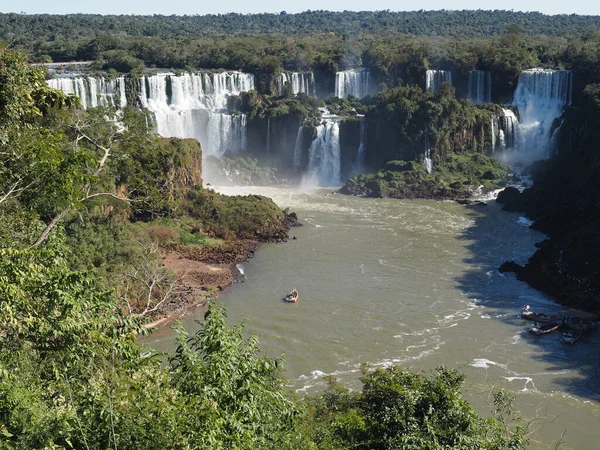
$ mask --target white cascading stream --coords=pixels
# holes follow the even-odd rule
[[[161,135],[167,137],[195,138],[200,141],[205,152],[210,155],[221,156],[228,150],[235,152],[246,149],[246,115],[233,115],[225,113],[228,95],[236,95],[254,88],[254,75],[238,72],[224,72],[212,74],[193,74],[187,73],[177,76],[173,74],[160,74],[141,77],[139,97],[142,105],[154,114],[157,132]]]
[[[501,149],[505,150],[508,148],[514,148],[518,140],[519,131],[520,129],[519,122],[515,114],[512,110],[503,108],[503,117],[500,118],[500,124],[499,137],[501,145]]]
[[[283,95],[286,83],[289,83],[293,96],[302,93],[311,96],[316,97],[316,86],[313,72],[304,73],[298,72],[287,73],[283,72],[276,79],[277,95]]]
[[[336,73],[335,86],[335,95],[339,98],[346,98],[350,95],[360,98],[362,98],[371,93],[372,93],[370,83],[370,72],[364,68],[354,69],[338,72]]]
[[[334,185],[339,185],[340,181],[341,161],[341,156],[339,136],[339,121],[335,120],[325,120],[325,122],[317,127],[317,135],[310,145],[309,152],[308,175],[311,181],[323,186]]]
[[[554,121],[560,117],[565,107],[571,103],[572,81],[572,72],[564,70],[556,70],[535,68],[523,71],[520,75],[513,102],[519,108],[520,121],[518,128],[518,134],[514,145],[521,160],[528,162],[538,159],[549,158],[554,150],[551,146]]]
[[[496,123],[497,123],[499,119],[496,115],[493,115],[491,119],[491,149],[493,153],[495,151],[496,143],[496,134],[495,130],[497,129]]]
[[[431,156],[431,152],[429,139],[428,127],[426,123],[424,130],[424,160],[423,162],[425,166],[428,173],[431,174],[433,170],[433,162]]]
[[[368,123],[366,119],[362,118],[360,121],[359,142],[359,146],[357,152],[356,159],[353,165],[353,172],[357,174],[362,173],[364,169],[367,145],[366,143],[367,135],[367,125]]]
[[[467,99],[473,103],[491,103],[491,73],[486,71],[475,70],[469,72],[468,79],[468,86]]]
[[[304,125],[300,125],[298,129],[297,135],[296,137],[293,155],[293,168],[298,169],[301,163],[302,139],[303,134],[304,130]]]
[[[79,97],[83,108],[86,109],[102,106],[108,106],[117,108],[121,108],[125,107],[127,103],[125,91],[125,81],[124,77],[119,77],[115,79],[107,79],[100,77],[64,77],[51,79],[47,81],[48,85],[53,88],[60,90],[67,94],[73,94]]]
[[[433,94],[439,91],[442,82],[452,82],[452,74],[450,71],[436,70],[426,70],[426,91],[427,91]]]

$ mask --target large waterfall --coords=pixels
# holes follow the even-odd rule
[[[536,68],[524,71],[520,75],[513,102],[519,109],[520,122],[517,128],[514,146],[517,151],[517,157],[526,162],[550,157],[554,149],[550,148],[555,125],[555,120],[560,117],[565,106],[569,105],[571,101],[572,81],[571,71],[543,69]],[[510,147],[508,141],[506,147]]]
[[[442,82],[452,82],[452,74],[450,71],[436,70],[426,70],[426,90],[431,93],[435,93],[439,91]]]
[[[315,138],[312,142],[309,149],[308,175],[311,182],[315,182],[320,185],[336,185],[340,184],[341,157],[339,135],[339,120],[327,120],[322,125],[317,126],[317,134]]]
[[[212,74],[185,74],[177,76],[169,73],[146,76],[141,79],[140,97],[141,105],[154,113],[157,132],[163,136],[170,137],[195,138],[199,140],[207,154],[221,156],[228,150],[239,151],[246,148],[246,117],[242,115],[231,115],[225,113],[228,95],[236,95],[254,88],[254,75],[238,72],[225,72]]]
[[[200,141],[206,154],[221,156],[228,150],[237,151],[246,149],[246,116],[226,114],[227,97],[254,89],[254,76],[250,74],[234,71],[217,73],[185,73],[181,75],[166,73],[144,76],[139,81],[139,97],[141,105],[153,113],[156,125],[156,131],[161,135],[167,137],[195,138]],[[50,86],[80,97],[84,109],[105,105],[123,108],[127,105],[124,77],[109,80],[101,77],[77,77],[73,78],[58,78],[47,81]]]
[[[310,96],[316,97],[316,87],[314,75],[312,72],[306,73],[295,72],[291,73],[282,72],[276,79],[277,95],[283,95],[286,84],[288,84],[293,95],[297,95],[299,93],[304,93]]]
[[[74,94],[79,97],[83,108],[86,109],[101,106],[108,106],[120,108],[125,107],[127,103],[125,89],[125,82],[124,77],[109,80],[104,78],[86,77],[78,76],[76,77],[64,77],[51,79],[47,81],[48,85],[55,89],[58,89],[68,94]]]
[[[475,70],[469,72],[468,81],[468,86],[467,99],[474,103],[491,103],[491,73],[486,71]]]
[[[336,73],[335,86],[335,95],[340,98],[346,98],[350,95],[360,98],[364,97],[372,92],[370,84],[370,73],[367,69],[362,68],[349,70]]]

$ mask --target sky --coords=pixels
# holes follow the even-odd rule
[[[284,10],[289,13],[294,13],[309,10],[329,10],[334,11],[351,10],[355,11],[368,10],[381,10],[402,11],[423,9],[427,10],[494,9],[521,11],[538,11],[548,14],[573,14],[600,15],[600,0],[504,0],[500,2],[483,2],[479,0],[429,0],[425,2],[394,0],[297,0],[292,2],[284,0],[229,0],[225,1],[205,0],[181,0],[174,2],[159,0],[130,1],[116,0],[87,1],[83,0],[18,0],[0,0],[0,12],[4,13],[11,12],[32,14],[37,13],[63,14],[72,13],[121,14],[157,14],[172,15],[212,14],[233,12],[242,13],[252,13],[265,12],[278,13]]]

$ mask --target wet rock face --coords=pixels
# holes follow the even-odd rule
[[[514,273],[518,274],[522,271],[523,267],[513,261],[506,261],[499,267],[498,271],[501,273]]]
[[[513,187],[507,187],[497,195],[496,201],[504,205],[503,209],[507,211],[523,211],[523,204],[522,197],[520,192],[517,188]]]

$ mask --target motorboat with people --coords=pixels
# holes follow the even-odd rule
[[[537,322],[545,323],[549,323],[563,320],[560,314],[551,314],[553,315],[548,314],[535,312],[530,309],[530,305],[524,305],[521,313],[521,317],[526,320],[531,320]]]
[[[284,302],[289,303],[296,303],[299,297],[299,293],[297,289],[295,288],[293,288],[291,292],[286,295],[283,299]]]
[[[561,322],[552,322],[543,324],[539,324],[536,322],[529,328],[529,332],[539,336],[553,332],[559,329],[562,324]]]
[[[561,343],[569,344],[573,344],[579,340],[583,334],[583,329],[581,328],[573,328],[562,334],[564,335],[559,339]]]

